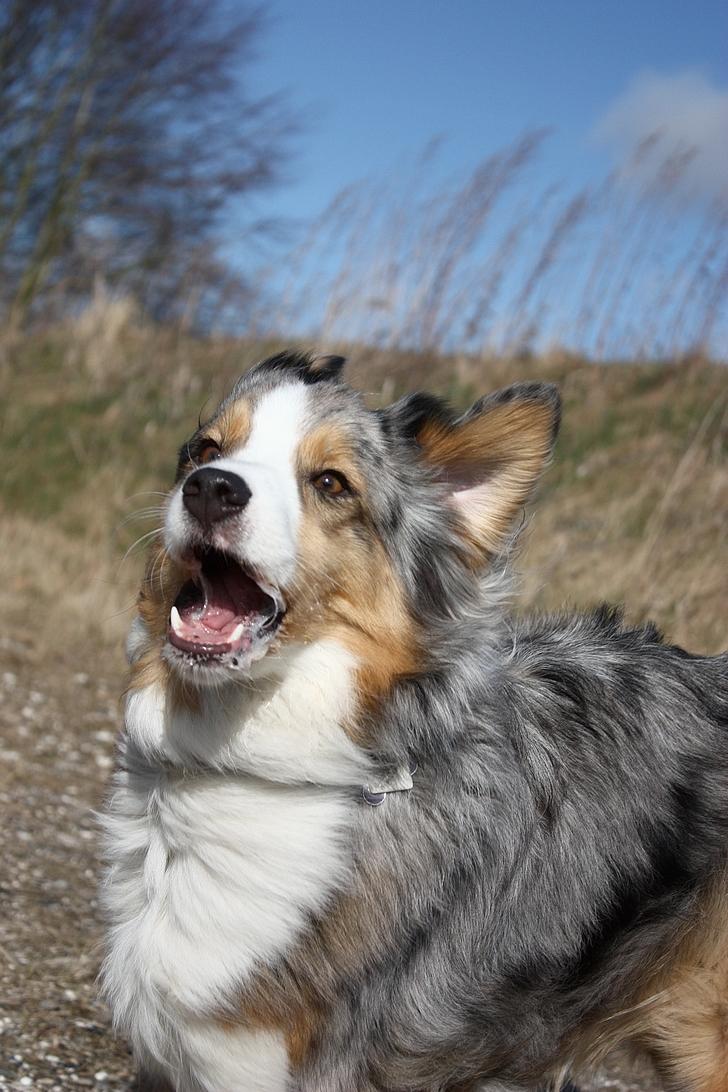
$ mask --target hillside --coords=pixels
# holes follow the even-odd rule
[[[596,365],[559,357],[504,362],[373,352],[355,346],[350,348],[349,380],[367,392],[373,405],[415,388],[434,389],[461,406],[485,392],[521,378],[547,378],[559,384],[564,400],[563,425],[556,456],[534,504],[519,567],[524,576],[521,606],[581,606],[605,599],[626,603],[631,617],[652,616],[673,640],[705,653],[728,646],[728,369],[706,363]],[[3,514],[0,547],[6,560],[0,596],[6,622],[27,617],[27,602],[44,603],[44,627],[23,627],[31,647],[41,653],[50,634],[55,648],[60,634],[78,646],[108,649],[115,663],[142,566],[143,542],[124,558],[131,544],[156,526],[157,491],[168,487],[178,447],[196,421],[250,363],[273,347],[227,341],[203,342],[124,324],[115,334],[81,322],[51,335],[5,343],[0,359]]]

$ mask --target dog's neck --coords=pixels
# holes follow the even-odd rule
[[[125,734],[129,749],[148,765],[190,771],[198,769],[247,774],[275,782],[290,783],[309,782],[339,786],[366,784],[370,765],[367,755],[344,730],[355,706],[354,676],[357,662],[336,642],[318,642],[289,653],[280,673],[247,684],[200,689],[193,704],[173,700],[173,690],[159,681],[129,692],[126,703]]]

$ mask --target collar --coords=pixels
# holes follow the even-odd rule
[[[417,763],[411,759],[409,763],[401,765],[393,770],[390,775],[366,784],[362,786],[362,798],[369,806],[376,807],[381,806],[385,801],[387,796],[392,793],[410,791],[413,787],[413,776],[417,770]],[[238,772],[229,768],[214,766],[203,763],[196,763],[192,765],[180,765],[160,756],[155,759],[153,766],[163,771],[167,777],[180,780],[197,775],[212,775],[225,776]],[[122,763],[122,767],[128,769],[127,763]]]

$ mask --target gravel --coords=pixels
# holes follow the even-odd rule
[[[96,894],[98,868],[93,810],[99,806],[111,765],[118,722],[117,683],[70,672],[51,675],[45,665],[2,653],[0,661],[11,665],[0,672],[0,815],[4,832],[0,880],[0,1089],[129,1089],[131,1062],[126,1047],[111,1036],[107,1013],[98,1000],[95,983],[99,959],[99,927]]]
[[[99,807],[113,761],[114,741],[119,725],[119,677],[75,671],[58,662],[50,667],[30,649],[0,639],[0,821],[3,831],[0,865],[0,1091],[35,1089],[59,1090],[88,1088],[118,1092],[131,1089],[131,1060],[125,1045],[112,1036],[107,1011],[98,999],[95,982],[99,963],[100,928],[96,892],[98,864],[94,810]],[[620,1062],[596,1078],[590,1088],[627,1092],[657,1092],[658,1086]]]

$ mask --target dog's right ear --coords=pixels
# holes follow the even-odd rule
[[[334,380],[338,380],[342,370],[346,362],[346,358],[340,355],[328,354],[312,355],[309,366],[309,372],[322,378]]]
[[[427,395],[413,395],[390,408],[401,431],[417,445],[419,456],[432,469],[435,479],[444,486],[446,499],[455,512],[466,539],[485,560],[502,549],[516,515],[527,499],[551,455],[560,420],[560,398],[556,386],[542,383],[521,383],[497,392],[478,401],[462,417],[454,417],[445,404]]]

